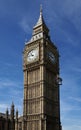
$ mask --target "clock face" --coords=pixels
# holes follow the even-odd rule
[[[27,56],[27,60],[28,62],[32,62],[37,59],[38,55],[38,49],[33,49],[30,51],[29,52]]]
[[[51,63],[55,63],[55,57],[53,53],[52,52],[48,52],[48,55],[49,59],[53,62]]]

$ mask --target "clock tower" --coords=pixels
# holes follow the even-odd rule
[[[61,130],[60,113],[60,103],[59,90],[59,86],[61,82],[61,78],[59,78],[59,53],[57,48],[53,42],[51,40],[49,34],[49,30],[45,23],[42,12],[42,9],[40,9],[40,15],[38,21],[34,27],[33,28],[33,32],[32,37],[29,42],[26,42],[23,54],[23,63],[24,81],[24,89],[23,114],[23,130]]]

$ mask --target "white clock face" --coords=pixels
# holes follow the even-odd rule
[[[48,52],[49,59],[54,63],[55,61],[55,57],[53,53],[52,52]]]
[[[27,56],[27,61],[30,62],[31,62],[37,59],[38,55],[38,49],[33,49],[30,51],[29,52]]]

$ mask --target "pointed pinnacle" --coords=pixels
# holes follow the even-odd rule
[[[42,16],[42,3],[40,6],[40,13]]]

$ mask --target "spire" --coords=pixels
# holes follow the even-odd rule
[[[14,103],[12,101],[11,110],[11,119],[14,119]]]
[[[38,20],[36,24],[33,28],[32,38],[30,39],[28,43],[35,41],[41,38],[49,37],[49,30],[44,21],[42,7],[42,5],[40,5],[40,14]],[[27,43],[26,42],[26,44],[27,44]]]
[[[45,24],[44,20],[43,15],[42,5],[40,5],[40,15],[38,20],[35,26],[33,27],[35,28],[43,24]]]
[[[42,17],[42,5],[40,5],[40,14]]]
[[[11,107],[13,108],[14,106],[13,100],[12,103]]]
[[[18,119],[18,108],[16,111],[16,119]]]
[[[7,107],[6,113],[6,117],[8,120],[8,116],[9,112]]]

